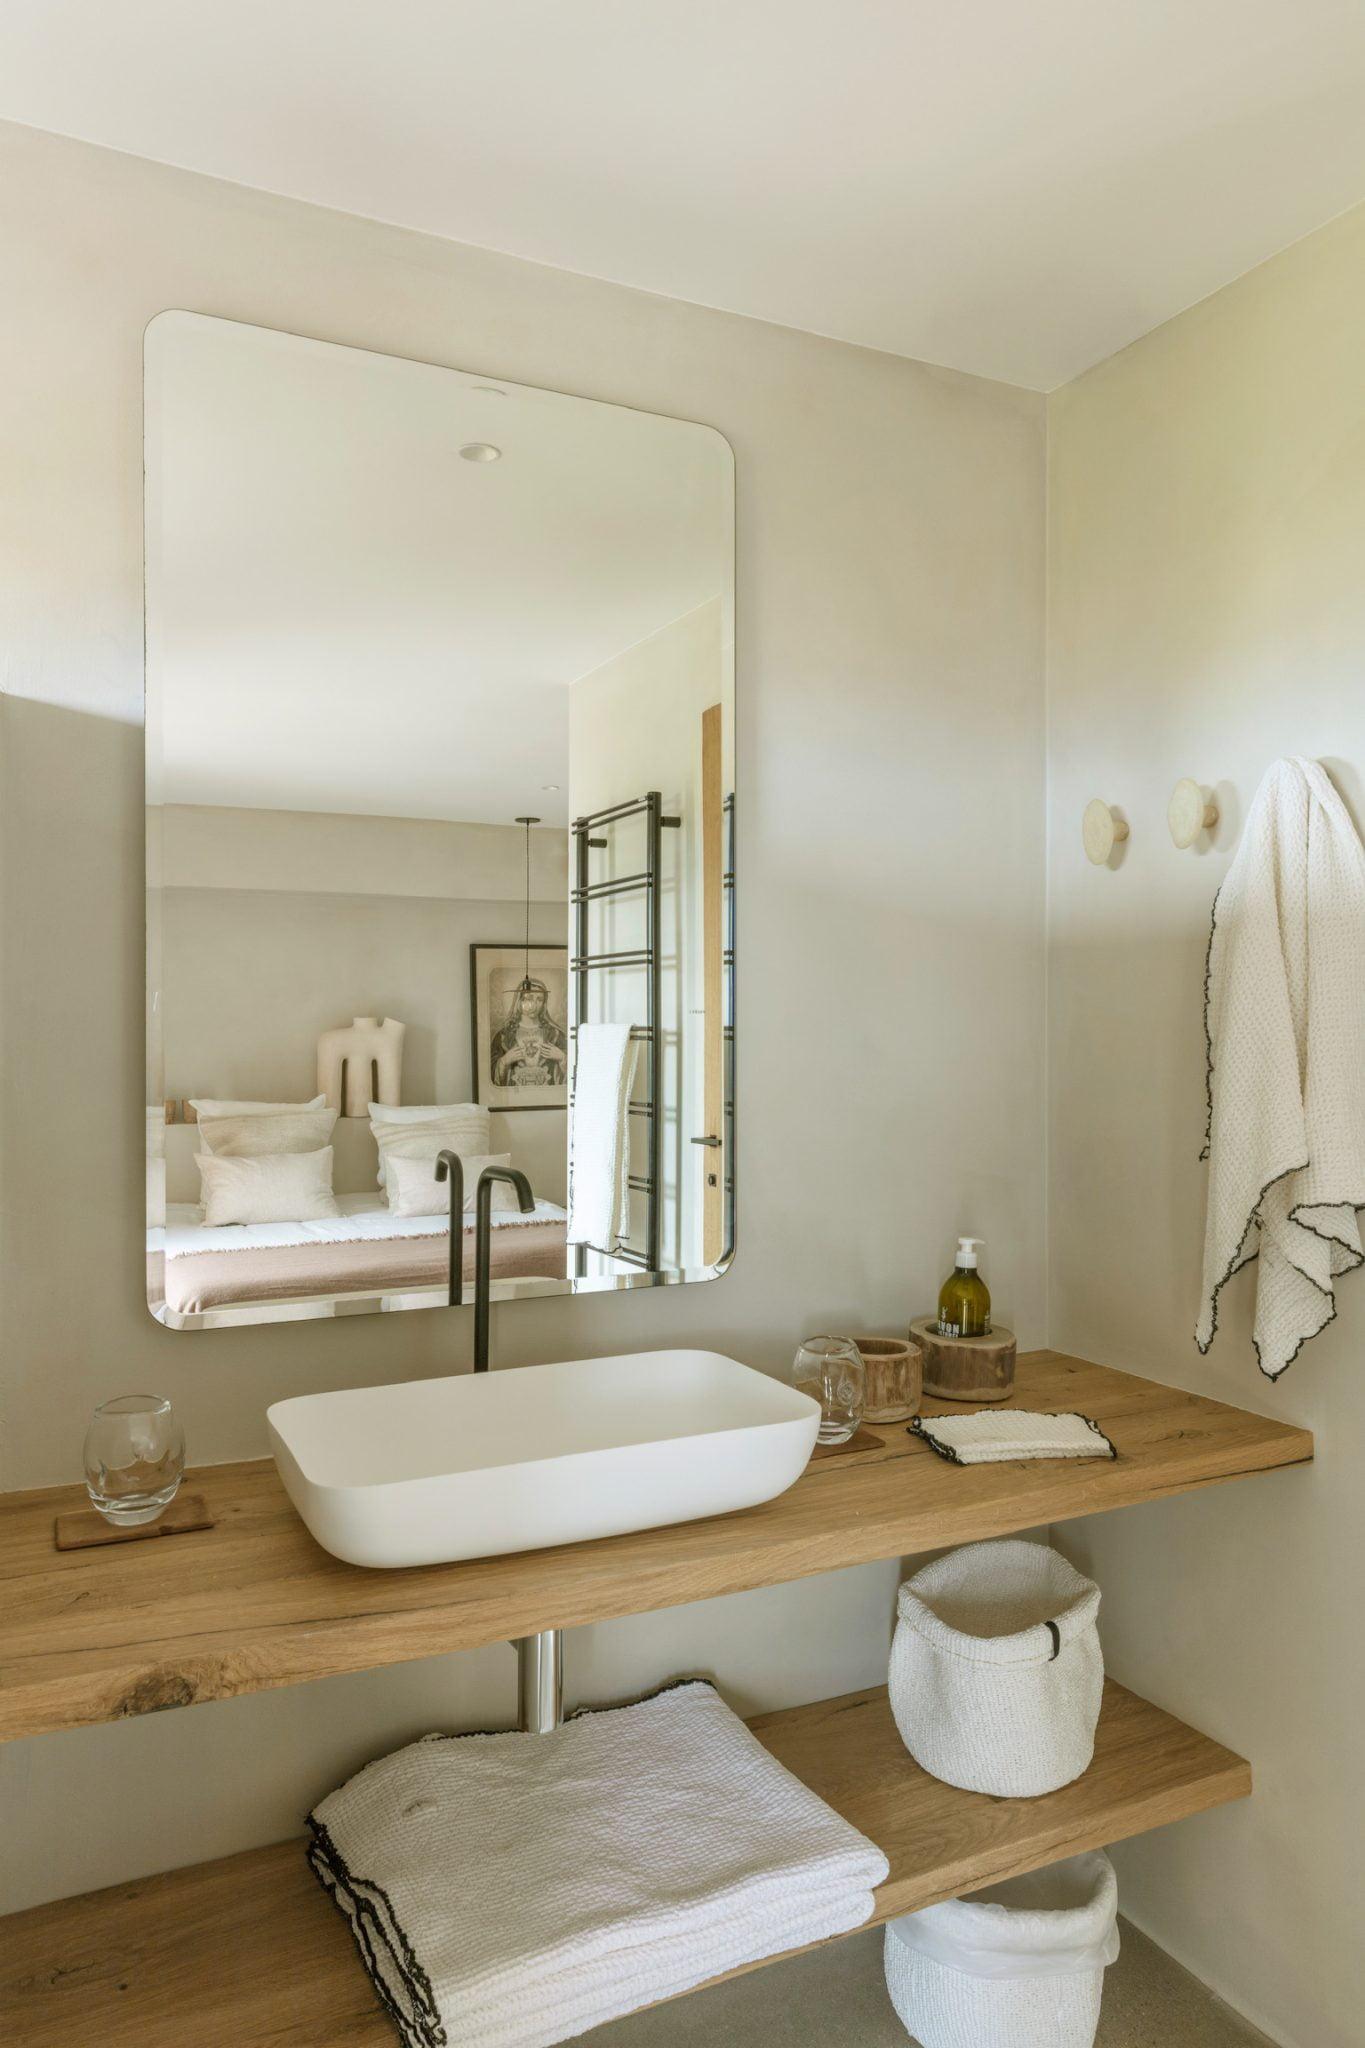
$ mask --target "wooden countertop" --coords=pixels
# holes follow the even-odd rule
[[[941,1460],[898,1425],[875,1431],[881,1448],[816,1459],[788,1493],[749,1511],[590,1543],[422,1569],[373,1572],[338,1562],[314,1543],[288,1501],[271,1460],[199,1468],[189,1482],[206,1497],[217,1526],[208,1531],[90,1551],[56,1552],[53,1515],[85,1504],[79,1487],[0,1497],[0,1740],[123,1718],[699,1600],[1133,1505],[1312,1458],[1308,1431],[1049,1351],[1021,1357],[1012,1406],[1081,1412],[1097,1420],[1118,1449],[1116,1461],[959,1467]],[[929,1401],[925,1413],[966,1412]]]
[[[392,2048],[396,2036],[359,1961],[348,1927],[310,1872],[298,1840],[33,1909],[0,1924],[0,2038],[11,2048],[183,2048],[257,2048],[266,2043],[308,2048]],[[761,1716],[750,1724],[773,1755],[886,1852],[891,1874],[876,1895],[872,1924],[1249,1794],[1252,1774],[1242,1759],[1113,1683],[1107,1684],[1093,1763],[1083,1777],[1057,1792],[1035,1799],[1000,1799],[954,1790],[925,1775],[905,1753],[881,1689]]]

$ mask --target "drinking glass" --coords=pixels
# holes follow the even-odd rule
[[[824,1335],[808,1338],[796,1352],[793,1373],[794,1384],[820,1402],[822,1414],[816,1441],[824,1445],[846,1442],[856,1432],[863,1414],[865,1395],[865,1367],[857,1345],[847,1337]]]
[[[174,1499],[184,1470],[184,1441],[181,1426],[168,1399],[153,1395],[126,1395],[101,1404],[94,1412],[84,1443],[84,1464],[87,1489],[93,1506],[115,1526],[134,1526],[154,1521]]]

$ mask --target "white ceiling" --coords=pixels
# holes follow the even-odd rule
[[[0,12],[0,115],[280,193],[1044,390],[1069,378],[1365,197],[1365,4],[1357,0],[728,0],[389,0],[6,0]]]
[[[191,314],[170,312],[151,324],[147,340],[147,618],[150,790],[154,801],[505,823],[526,812],[555,825],[567,820],[569,685],[731,586],[731,453],[719,434],[701,426]],[[498,462],[462,460],[462,445],[497,445]]]

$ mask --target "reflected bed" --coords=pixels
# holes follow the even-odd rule
[[[168,1204],[166,1226],[147,1232],[148,1295],[154,1312],[172,1328],[196,1327],[202,1320],[231,1321],[233,1310],[284,1310],[325,1300],[372,1305],[376,1296],[413,1296],[413,1307],[444,1298],[447,1282],[449,1225],[443,1216],[397,1217],[374,1194],[338,1196],[341,1217],[319,1221],[206,1228],[194,1205]],[[494,1212],[491,1271],[492,1279],[564,1279],[566,1212],[555,1203],[538,1200],[532,1213]],[[464,1273],[473,1279],[474,1218],[465,1217]]]

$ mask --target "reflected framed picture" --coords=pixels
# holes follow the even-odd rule
[[[473,1100],[493,1110],[563,1109],[567,1108],[569,1063],[568,946],[475,944],[470,946],[472,1079]]]

